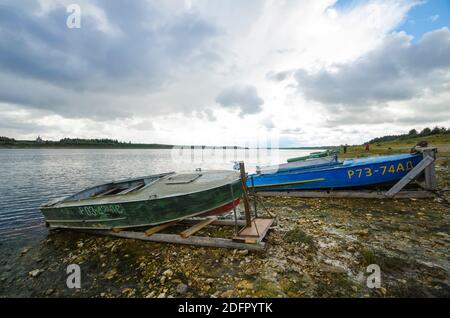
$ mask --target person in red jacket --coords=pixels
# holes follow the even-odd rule
[[[369,143],[366,143],[365,146],[365,151],[368,152],[370,151],[370,147]]]

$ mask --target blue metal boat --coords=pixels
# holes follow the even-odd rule
[[[324,189],[359,188],[369,187],[386,184],[392,184],[399,180],[417,165],[424,158],[422,153],[415,154],[405,154],[370,157],[346,160],[329,166],[324,166],[305,168],[284,170],[273,173],[258,173],[249,176],[247,182],[248,188],[258,191],[276,191]]]

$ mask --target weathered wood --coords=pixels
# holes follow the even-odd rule
[[[95,198],[99,198],[109,194],[109,193],[113,193],[112,192],[117,190],[120,188],[117,186],[115,187],[114,187],[108,190],[96,195]]]
[[[314,190],[316,191],[310,190],[312,191],[270,191],[258,192],[258,195],[266,197],[290,197],[313,198],[356,198],[379,199],[383,199],[390,198],[385,196],[384,192],[380,192],[367,190],[338,190],[330,191]],[[396,199],[417,198],[428,198],[433,197],[433,194],[427,191],[413,190],[404,190],[391,197]]]
[[[246,175],[244,162],[240,161],[239,164],[241,180],[243,190],[243,194],[244,208],[245,212],[246,226],[249,227],[251,226],[251,217],[249,200],[248,196],[248,192],[246,184],[246,179],[247,179]]]
[[[413,180],[423,171],[430,165],[434,162],[434,158],[428,155],[424,154],[424,158],[419,163],[401,179],[390,189],[385,193],[385,196],[389,197],[393,196],[399,192],[408,184]]]
[[[178,222],[167,222],[169,223],[165,223],[158,225],[157,225],[146,230],[144,233],[146,236],[150,236],[164,229],[176,224]]]
[[[181,236],[184,238],[186,238],[197,232],[208,225],[215,221],[215,218],[211,217],[204,220],[203,220],[189,228],[181,232],[180,235]]]
[[[425,189],[430,190],[435,190],[437,187],[437,183],[434,164],[432,164],[425,168]],[[438,151],[434,148],[430,149],[426,149],[424,150],[423,151],[424,156],[428,156],[432,158],[433,158],[433,162],[436,158],[436,151]]]
[[[124,231],[117,233],[111,231],[91,230],[84,230],[84,232],[101,235],[109,235],[118,237],[143,240],[148,241],[166,243],[183,244],[192,245],[222,248],[241,249],[254,250],[256,251],[265,249],[265,243],[261,242],[254,244],[248,244],[234,241],[230,239],[218,238],[205,237],[191,236],[187,238],[183,238],[176,234],[164,234],[156,233],[150,236],[146,236],[143,232]]]
[[[248,243],[252,242],[253,243],[261,242],[264,238],[271,225],[273,224],[274,220],[273,218],[263,217],[253,218],[251,227],[245,227],[232,239],[240,241],[244,241]]]
[[[425,169],[425,188],[428,190],[436,190],[437,186],[437,182],[436,177],[435,168],[434,164],[432,164]]]
[[[234,220],[227,220],[219,219],[214,221],[209,225],[220,226],[233,226],[236,224]],[[195,224],[203,220],[201,219],[185,219],[180,221],[179,222],[179,223],[190,224]],[[246,221],[244,220],[238,220],[237,223],[240,226],[244,226],[246,223]]]

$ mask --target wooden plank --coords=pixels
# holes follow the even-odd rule
[[[99,198],[103,196],[107,195],[112,192],[119,189],[121,187],[117,186],[115,187],[114,187],[110,189],[95,196],[93,197],[95,198]]]
[[[434,164],[433,164],[426,167],[425,172],[425,189],[430,190],[436,190],[437,186],[437,181],[435,172],[435,168]],[[428,156],[434,159],[432,160],[435,160],[436,156],[436,149],[425,149],[424,151],[423,149],[424,156]]]
[[[124,231],[117,233],[111,231],[91,230],[84,230],[83,232],[92,234],[113,236],[118,237],[164,243],[168,243],[192,245],[201,246],[223,248],[240,249],[244,249],[256,251],[264,250],[265,246],[265,242],[261,242],[254,244],[248,244],[234,241],[230,239],[218,238],[191,236],[187,238],[183,238],[177,234],[166,234],[156,233],[150,236],[146,236],[143,232]]]
[[[324,191],[317,190],[313,191],[291,191],[287,192],[281,191],[270,191],[258,192],[258,195],[266,197],[288,197],[311,198],[355,198],[378,199],[385,199],[390,198],[385,196],[384,192],[371,191],[367,190],[346,190]],[[427,191],[413,190],[402,190],[394,196],[392,198],[398,199],[415,198],[427,198],[434,197],[433,194]]]
[[[181,236],[184,238],[186,238],[197,232],[208,225],[215,221],[215,218],[211,217],[210,218],[206,218],[206,219],[202,221],[187,229],[180,233],[180,237]]]
[[[422,171],[434,162],[434,158],[430,156],[426,155],[424,155],[424,157],[422,161],[421,161],[410,171],[390,189],[384,194],[388,197],[392,197],[418,176]]]
[[[233,226],[235,225],[235,221],[234,220],[230,220],[218,219],[214,221],[209,225],[224,226]],[[203,220],[201,219],[184,219],[178,222],[180,223],[191,224],[195,224]],[[244,226],[246,223],[246,221],[244,220],[238,220],[237,222],[238,226]]]
[[[259,242],[263,240],[274,220],[273,218],[261,217],[252,219],[252,227],[245,227],[240,231],[238,235],[233,238],[235,240],[242,240],[246,242]]]
[[[428,190],[436,190],[437,186],[437,181],[436,177],[435,168],[434,164],[430,165],[425,169],[425,188]]]
[[[177,223],[178,222],[167,222],[169,223],[164,223],[150,228],[145,231],[144,233],[146,236],[150,236],[160,231],[173,225]]]
[[[249,227],[251,226],[251,218],[250,207],[249,203],[248,192],[246,184],[246,179],[247,179],[246,175],[244,162],[240,161],[239,164],[241,180],[241,182],[243,190],[243,194],[244,208],[245,212],[246,226]]]
[[[128,188],[118,193],[119,194],[121,195],[126,194],[135,190],[145,185],[143,184],[145,183],[141,183],[133,187]]]

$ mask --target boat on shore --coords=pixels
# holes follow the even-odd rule
[[[321,157],[315,158],[311,158],[303,160],[293,161],[276,165],[265,166],[261,167],[257,167],[256,172],[259,174],[265,174],[294,171],[293,170],[309,169],[321,167],[328,167],[339,164],[338,159],[336,154],[331,156]]]
[[[334,150],[324,150],[326,151],[312,152],[306,156],[296,157],[287,159],[287,162],[290,163],[296,162],[303,161],[320,158],[333,156],[337,155],[337,152]]]
[[[92,187],[67,197],[51,201],[40,207],[49,228],[99,229],[128,228],[154,225],[179,220],[190,217],[222,214],[229,211],[238,204],[243,191],[239,173],[235,171],[224,171],[220,170],[204,171],[197,170],[193,173],[178,173],[172,172],[131,179],[112,182]]]
[[[361,188],[392,184],[401,179],[423,159],[423,153],[416,153],[412,154],[404,154],[370,157],[345,160],[329,166],[304,167],[300,169],[292,169],[284,171],[266,172],[262,172],[248,176],[247,187],[255,191],[279,191],[302,190],[330,189]]]

